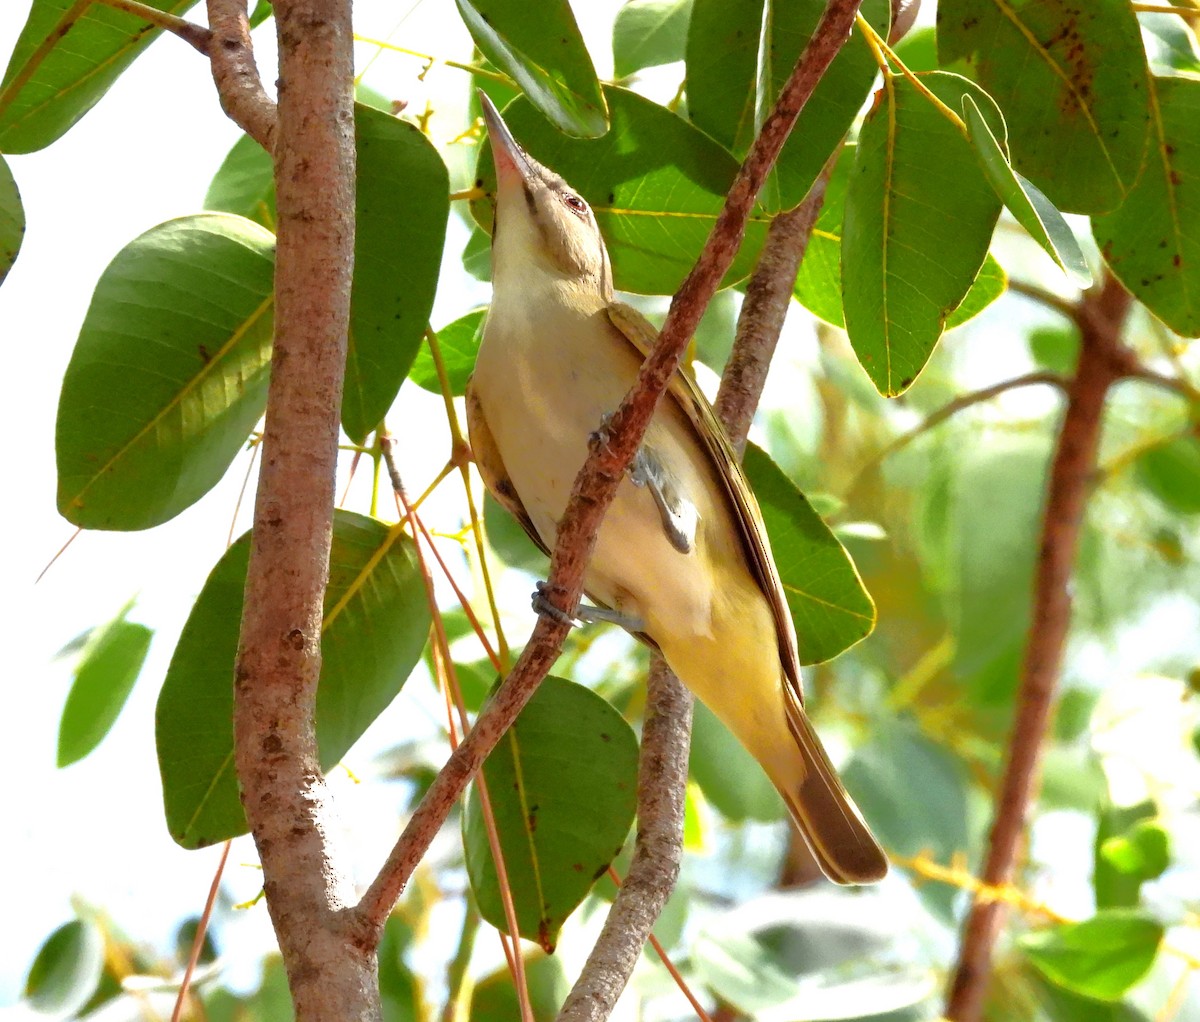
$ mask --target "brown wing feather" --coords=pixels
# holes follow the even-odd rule
[[[551,552],[539,535],[521,501],[504,465],[503,460],[484,417],[478,398],[472,386],[473,380],[468,380],[465,399],[468,430],[475,462],[481,476],[487,488],[501,505],[514,517],[537,547],[549,557]]]
[[[702,440],[735,510],[751,568],[770,604],[779,638],[781,659],[785,673],[802,704],[803,698],[796,639],[782,584],[777,572],[759,507],[740,463],[710,404],[690,374],[681,369],[672,379],[668,392],[696,428],[696,433]],[[635,309],[623,303],[613,302],[608,307],[609,322],[645,357],[657,339],[658,331]]]

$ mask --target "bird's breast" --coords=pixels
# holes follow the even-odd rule
[[[632,386],[642,357],[610,323],[602,306],[590,312],[522,302],[518,307],[494,305],[487,322],[472,385],[504,466],[530,519],[545,543],[551,548],[574,481],[589,451],[589,438]],[[707,551],[702,539],[691,553],[683,554],[670,544],[651,495],[625,479],[603,522],[585,584],[594,598],[651,623],[668,607],[673,627],[700,635],[709,634],[712,624],[712,573],[705,567]],[[714,488],[705,478],[705,460],[679,414],[672,418],[659,412],[651,428],[655,446],[702,515],[716,513]]]

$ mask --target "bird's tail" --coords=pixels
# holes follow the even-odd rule
[[[842,784],[798,697],[785,683],[787,720],[799,753],[799,762],[792,756],[787,757],[791,769],[777,769],[769,771],[789,810],[825,875],[839,884],[868,884],[881,880],[889,870],[887,858]]]

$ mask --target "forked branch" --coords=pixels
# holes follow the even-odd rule
[[[712,232],[696,264],[674,298],[656,347],[644,362],[637,381],[609,422],[607,443],[595,447],[578,475],[560,527],[545,596],[568,616],[581,598],[584,574],[603,515],[637,449],[657,405],[707,305],[734,259],[752,207],[803,105],[850,32],[861,0],[831,0],[811,43],[798,62],[733,183]],[[462,790],[530,698],[554,662],[569,626],[543,615],[514,668],[428,790],[380,872],[358,906],[358,922],[363,945],[374,947],[389,912]]]
[[[981,881],[985,889],[1001,888],[1012,881],[1029,813],[1036,794],[1040,758],[1055,703],[1056,688],[1071,620],[1071,577],[1100,440],[1106,396],[1113,383],[1135,371],[1136,362],[1121,340],[1121,329],[1130,304],[1130,296],[1113,277],[1107,276],[1102,285],[1084,295],[1077,311],[1083,341],[1077,370],[1067,387],[1067,405],[1052,462],[1035,577],[1031,623],[1023,662],[1014,726]],[[1001,901],[977,897],[968,917],[946,1011],[949,1022],[975,1022],[980,1019],[989,978],[992,951],[1005,911]]]

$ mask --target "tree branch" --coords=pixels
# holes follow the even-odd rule
[[[129,14],[177,36],[192,46],[203,55],[208,56],[211,38],[211,31],[190,21],[136,0],[95,0],[103,5]]]
[[[374,951],[355,944],[345,923],[356,892],[343,867],[349,857],[335,844],[341,832],[319,763],[314,714],[321,655],[321,628],[331,540],[337,443],[353,263],[355,153],[352,98],[353,65],[350,0],[275,0],[281,86],[275,164],[278,216],[275,281],[275,332],[264,438],[234,688],[235,755],[243,805],[261,858],[267,903],[283,955],[298,1022],[322,1019],[377,1020],[380,1012]],[[215,54],[228,52],[218,29]]]
[[[609,421],[606,442],[597,444],[580,471],[559,528],[545,595],[566,615],[575,610],[582,592],[584,574],[602,518],[642,439],[659,400],[675,370],[707,304],[733,261],[755,200],[804,103],[849,34],[861,0],[832,0],[738,173],[700,257],[675,296],[655,348],[643,364],[636,383]],[[568,625],[543,615],[517,663],[428,790],[380,872],[358,906],[363,941],[376,939],[388,912],[468,781],[519,713],[554,662],[568,630]]]
[[[832,159],[823,170],[800,205],[775,217],[770,226],[759,261],[747,287],[745,299],[741,307],[733,349],[725,367],[714,409],[739,454],[743,453],[751,421],[760,401],[766,378],[791,301],[796,278],[822,205],[833,164]]]
[[[1079,313],[1079,307],[1074,303],[1040,287],[1017,279],[1009,279],[1007,287],[1011,292],[1043,305],[1052,310],[1073,321],[1077,320]]]
[[[1121,343],[1120,332],[1130,304],[1130,296],[1112,276],[1107,276],[1101,286],[1085,293],[1075,312],[1083,334],[1078,368],[1068,387],[1068,402],[1051,467],[1034,588],[1032,619],[1024,657],[1013,732],[981,880],[990,889],[1011,883],[1031,803],[1035,797],[1040,756],[1052,715],[1056,688],[1071,618],[1071,574],[1098,449],[1106,397],[1112,384],[1132,371],[1132,355]],[[1003,902],[977,897],[969,914],[945,1016],[952,1022],[973,1022],[980,1018],[989,977],[992,949],[1003,918]]]
[[[1200,405],[1200,389],[1187,380],[1182,378],[1165,375],[1138,363],[1132,371],[1128,373],[1128,377],[1172,392],[1194,404]]]
[[[636,965],[644,945],[678,878],[682,854],[682,837],[693,699],[657,653],[651,662],[639,762],[638,829],[633,860],[585,966],[557,1016],[557,1022],[601,1022],[610,1016]]]
[[[960,412],[977,404],[991,400],[1011,390],[1037,385],[1049,385],[1065,390],[1069,389],[1070,379],[1055,372],[1041,370],[1026,373],[959,396],[928,415],[922,422],[910,430],[897,436],[868,461],[858,472],[846,492],[853,493],[867,472],[907,446],[916,439]]]
[[[274,152],[277,123],[275,104],[265,92],[254,58],[247,15],[247,0],[207,0],[210,39],[208,48],[213,76],[222,108],[228,116],[269,153]]]

